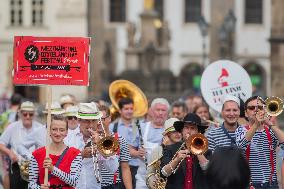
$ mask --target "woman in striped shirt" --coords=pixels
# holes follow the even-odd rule
[[[50,134],[52,142],[47,147],[49,150],[49,156],[50,157],[46,158],[46,147],[43,147],[36,150],[33,153],[29,167],[29,189],[58,189],[56,188],[65,189],[72,189],[76,186],[79,176],[81,170],[82,162],[82,158],[78,149],[71,147],[66,146],[63,141],[67,134],[67,123],[65,119],[62,115],[55,115],[52,119],[50,129]],[[48,168],[48,174],[49,184],[47,185],[44,184],[44,176],[45,168]]]

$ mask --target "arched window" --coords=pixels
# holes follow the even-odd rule
[[[202,0],[185,0],[185,22],[197,22],[201,16],[201,4]]]
[[[203,71],[200,65],[195,63],[190,63],[183,68],[180,74],[180,79],[179,77],[180,84],[180,88],[182,92],[188,90],[194,90],[194,92],[198,93],[200,90],[200,83],[202,72]]]
[[[22,0],[11,0],[10,3],[10,24],[13,26],[21,26],[23,23],[23,4]]]
[[[125,0],[110,0],[109,3],[110,4],[109,6],[110,22],[125,22],[126,20],[126,4]]]
[[[32,0],[32,25],[34,26],[38,26],[43,25],[43,16],[44,4],[43,0]]]
[[[243,66],[244,68],[248,73],[251,79],[252,84],[253,88],[253,95],[257,95],[264,96],[266,93],[266,81],[265,72],[262,67],[257,64],[254,62],[249,62]]]
[[[250,24],[261,24],[263,20],[263,0],[245,0],[245,23]]]

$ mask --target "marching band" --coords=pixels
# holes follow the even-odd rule
[[[69,188],[84,189],[203,189],[272,189],[279,188],[279,179],[277,179],[277,150],[284,149],[284,133],[279,127],[275,118],[283,111],[283,104],[280,98],[273,97],[265,100],[258,96],[249,97],[243,105],[238,97],[231,95],[226,95],[222,100],[220,114],[224,122],[218,122],[211,116],[210,108],[202,98],[196,97],[195,102],[175,101],[171,106],[166,98],[154,98],[148,108],[148,100],[140,89],[135,84],[121,80],[112,86],[110,95],[115,113],[111,110],[111,106],[101,102],[77,103],[73,97],[68,95],[61,98],[60,103],[52,103],[51,108],[52,117],[49,132],[46,131],[47,127],[36,120],[36,109],[34,104],[28,101],[21,103],[17,112],[18,120],[10,121],[0,137],[0,152],[8,157],[10,183],[8,188],[13,189],[65,189]],[[242,112],[246,118],[246,124],[242,124],[238,121]],[[51,142],[47,143],[45,139],[46,133],[50,133]],[[47,173],[48,183],[43,182]]]

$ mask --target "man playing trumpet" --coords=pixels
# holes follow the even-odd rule
[[[204,169],[205,171],[208,163],[207,157],[212,153],[209,151],[205,152],[205,155],[202,154],[198,155],[191,154],[189,149],[192,146],[188,146],[185,150],[185,148],[181,148],[183,142],[179,142],[172,145],[165,147],[161,161],[161,176],[167,179],[166,189],[186,188],[195,189],[204,189],[206,185],[205,184],[205,177],[203,171]],[[184,141],[187,141],[192,135],[200,133],[204,133],[206,127],[202,126],[200,117],[193,113],[188,113],[183,120],[174,123],[175,130],[181,133]],[[203,142],[204,152],[207,149],[205,139],[200,139],[204,141]]]
[[[266,104],[261,98],[257,96],[253,96],[248,99],[245,103],[245,114],[249,121],[249,124],[243,127],[239,127],[236,131],[236,136],[237,144],[245,151],[246,159],[248,160],[251,173],[251,186],[257,189],[278,189],[277,177],[276,172],[276,148],[279,142],[281,147],[283,147],[284,138],[284,134],[277,125],[271,121],[267,115]]]

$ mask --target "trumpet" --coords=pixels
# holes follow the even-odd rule
[[[200,155],[205,153],[208,149],[208,140],[203,134],[197,133],[199,134],[194,134],[189,137],[185,141],[180,147],[176,153],[173,157],[171,161],[173,161],[176,157],[179,151],[184,149],[188,149],[189,150],[191,154],[196,155]],[[175,173],[184,159],[182,159],[178,164],[176,168],[174,169],[173,173]]]

